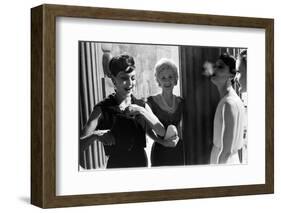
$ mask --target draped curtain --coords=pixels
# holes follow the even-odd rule
[[[215,112],[219,99],[219,95],[216,87],[201,73],[203,72],[202,67],[204,61],[215,61],[219,54],[219,48],[208,48],[181,46],[180,49],[180,62],[182,78],[182,94],[185,102],[185,106],[183,124],[183,137],[185,144],[185,160],[187,165],[204,164],[209,163],[210,154],[212,146],[213,128],[213,121]]]
[[[79,128],[81,132],[87,122],[92,111],[95,105],[105,97],[105,89],[104,76],[102,70],[98,67],[102,67],[97,63],[101,63],[99,59],[99,54],[97,54],[98,48],[97,44],[93,42],[88,42],[80,41],[79,44],[79,115],[80,123]],[[94,143],[84,150],[79,150],[79,165],[85,169],[105,168],[106,164],[106,158],[103,145],[100,141],[95,141]]]

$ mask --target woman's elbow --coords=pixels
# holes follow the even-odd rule
[[[164,137],[166,132],[166,131],[165,127],[161,124],[158,124],[156,127],[155,132],[156,130],[157,135],[162,136],[160,137]]]

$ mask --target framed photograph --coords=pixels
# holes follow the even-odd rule
[[[274,19],[194,14],[118,9],[43,4],[31,9],[31,180],[31,204],[44,208],[171,200],[274,193]]]

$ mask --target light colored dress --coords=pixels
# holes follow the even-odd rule
[[[214,120],[213,144],[210,160],[210,164],[218,164],[220,155],[223,149],[223,139],[225,126],[224,109],[225,111],[226,102],[232,106],[234,118],[234,136],[230,142],[231,144],[231,154],[226,163],[229,164],[240,164],[239,156],[237,151],[243,147],[243,138],[246,118],[245,117],[245,109],[243,103],[239,97],[234,90],[230,90],[230,92],[223,97],[220,101],[217,107]]]

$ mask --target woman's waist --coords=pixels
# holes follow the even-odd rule
[[[142,150],[146,147],[146,143],[120,143],[118,144],[117,142],[117,144],[110,146],[105,146],[106,149],[111,152],[137,152]]]
[[[111,149],[109,153],[110,156],[122,156],[126,155],[126,156],[130,155],[131,156],[138,155],[142,154],[141,155],[145,152],[145,147],[137,146],[132,147],[127,148],[121,147],[111,147]]]
[[[238,153],[238,152],[242,147],[243,146],[239,147],[241,146],[235,146],[237,147],[232,147],[231,149],[231,153],[229,154],[233,155],[237,153]],[[217,150],[215,151],[220,152],[222,150],[222,146],[219,144],[215,144],[214,142],[213,146],[213,150]]]

